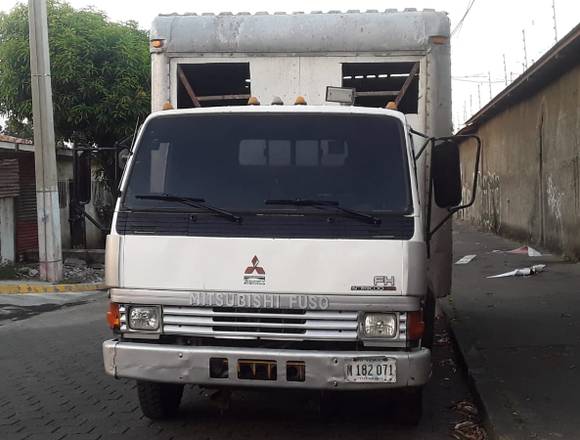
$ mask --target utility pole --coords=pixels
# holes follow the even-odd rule
[[[35,157],[39,257],[40,275],[42,279],[52,282],[61,281],[63,275],[60,216],[58,196],[55,140],[48,37],[47,10],[46,0],[29,0],[29,27],[31,76]]]
[[[504,81],[506,87],[508,84],[508,78],[507,74],[506,59],[505,54],[503,54],[503,58],[504,76]]]
[[[554,42],[557,43],[558,39],[557,30],[557,26],[556,9],[555,0],[552,0],[553,19],[554,37]]]
[[[525,29],[522,29],[523,44],[524,56],[524,70],[527,70],[528,66],[527,49],[526,40]]]

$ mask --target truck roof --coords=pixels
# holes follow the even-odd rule
[[[170,116],[185,115],[210,114],[239,113],[316,113],[339,114],[355,114],[378,115],[395,117],[406,124],[406,119],[404,114],[398,111],[380,108],[359,107],[353,106],[327,105],[266,105],[254,106],[250,105],[248,106],[230,106],[182,109],[161,111],[152,113],[147,119]]]
[[[250,14],[242,13],[234,15],[230,13],[210,14],[160,15],[153,21],[150,39],[165,39],[163,50],[172,53],[246,53],[250,54],[291,53],[298,55],[312,53],[334,53],[408,51],[422,51],[427,50],[431,36],[449,37],[450,24],[446,13],[429,10],[418,11],[414,9],[399,11],[389,9],[383,12],[373,11],[362,12],[358,11],[319,13],[276,13],[272,15],[265,13]]]

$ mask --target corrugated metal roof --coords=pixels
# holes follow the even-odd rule
[[[8,152],[12,152],[20,154],[31,153],[35,152],[34,145],[28,143],[24,144],[11,142],[7,142],[0,140],[0,151]],[[57,159],[66,158],[72,158],[72,149],[66,148],[56,148]]]
[[[371,10],[365,13],[353,11],[349,12],[332,11],[328,13],[287,13],[225,14],[171,14],[158,16],[153,22],[150,39],[164,39],[164,49],[152,49],[153,52],[164,51],[177,54],[191,53],[297,53],[423,51],[429,47],[429,37],[434,36],[449,36],[449,20],[446,13],[431,10],[419,11],[411,9],[399,12],[388,11],[380,12]]]
[[[457,134],[465,134],[474,132],[482,123],[500,113],[507,108],[525,99],[556,79],[571,68],[580,63],[580,23],[559,41],[521,75],[468,120],[465,127],[460,130]]]

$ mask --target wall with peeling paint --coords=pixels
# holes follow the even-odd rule
[[[493,232],[538,245],[580,259],[580,65],[577,66],[524,100],[504,110],[482,124],[476,131],[484,143],[476,204],[461,214],[463,218]],[[462,173],[464,196],[469,195],[473,177],[474,141],[466,141],[461,145]]]

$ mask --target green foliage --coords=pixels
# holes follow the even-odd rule
[[[148,36],[145,31],[139,30],[135,22],[118,23],[110,22],[104,13],[93,9],[76,10],[67,3],[56,0],[48,0],[49,43],[50,49],[55,128],[57,139],[108,146],[133,132],[137,119],[149,114],[150,82]],[[28,6],[21,3],[8,13],[0,13],[0,113],[6,116],[5,129],[14,135],[29,134],[32,117],[28,28]]]

